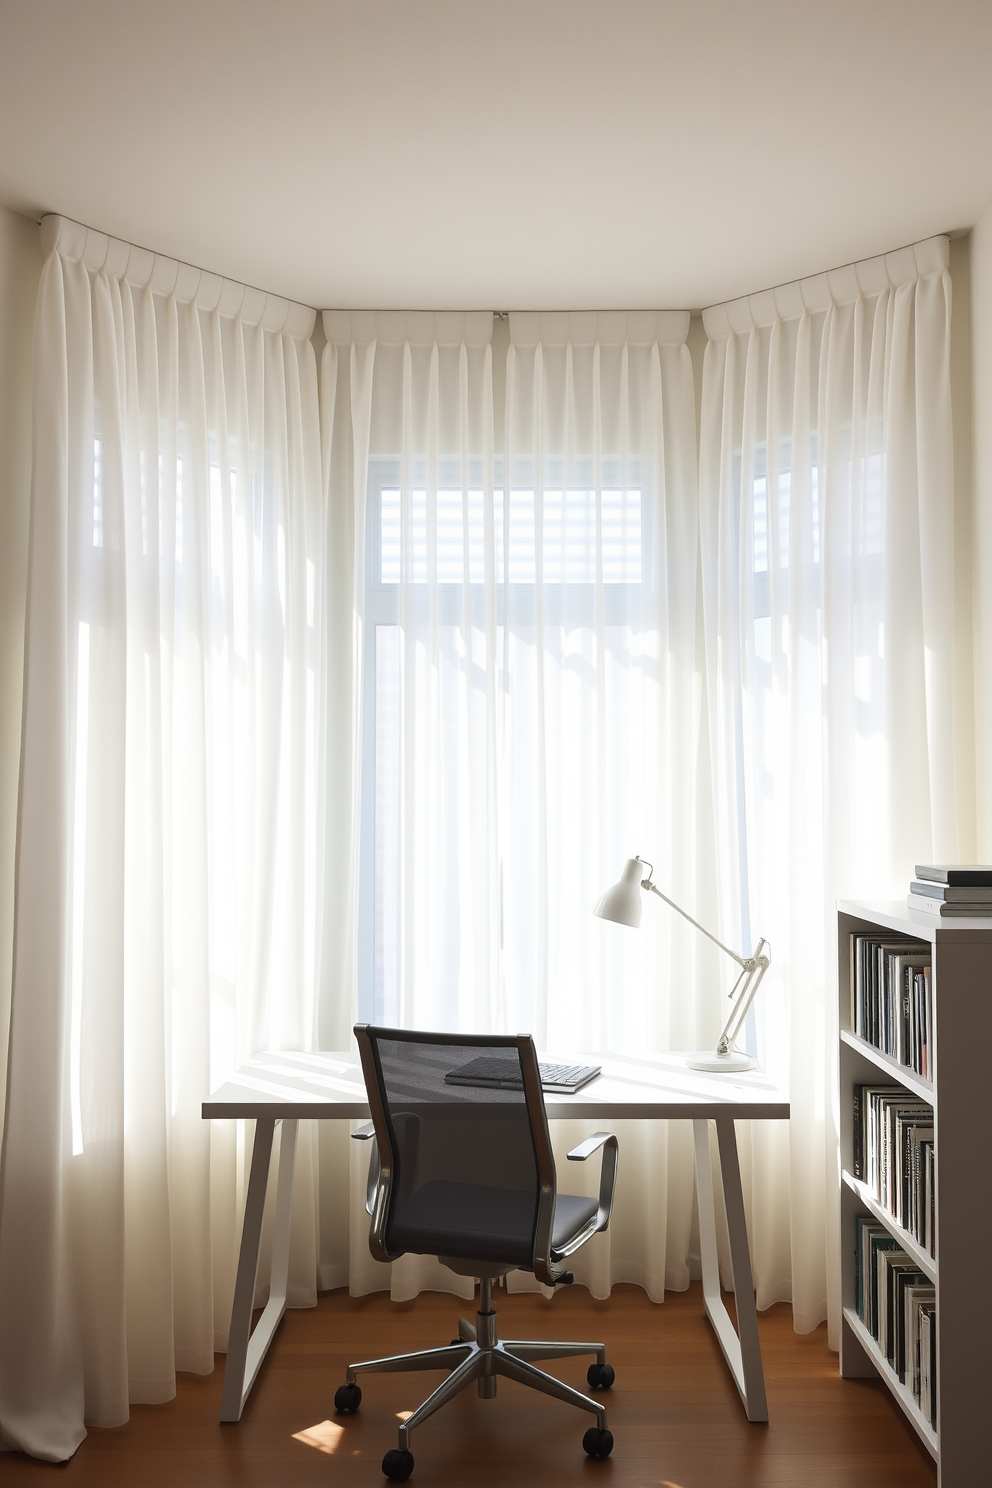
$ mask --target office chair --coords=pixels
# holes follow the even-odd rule
[[[599,1200],[559,1193],[535,1047],[530,1037],[462,1036],[395,1030],[360,1024],[355,1028],[373,1121],[353,1135],[375,1138],[367,1190],[372,1255],[388,1262],[407,1252],[436,1255],[455,1273],[480,1279],[477,1324],[459,1318],[458,1335],[448,1346],[351,1364],[334,1400],[336,1411],[357,1411],[362,1399],[356,1376],[365,1371],[449,1370],[449,1376],[399,1428],[399,1448],[386,1453],[381,1468],[390,1481],[406,1482],[415,1467],[409,1443],[414,1429],[474,1380],[481,1398],[494,1398],[499,1374],[594,1413],[596,1421],[582,1439],[588,1456],[607,1458],[614,1444],[603,1406],[536,1367],[532,1360],[596,1354],[586,1376],[591,1389],[608,1389],[616,1378],[601,1343],[498,1340],[492,1282],[515,1269],[529,1270],[546,1286],[572,1283],[574,1277],[561,1263],[610,1221],[615,1185],[618,1143],[614,1134],[598,1132],[567,1155],[578,1162],[602,1148]],[[486,1073],[501,1083],[490,1086],[461,1083],[463,1066],[487,1060]]]

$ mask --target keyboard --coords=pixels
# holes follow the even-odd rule
[[[445,1075],[446,1083],[488,1088],[523,1089],[517,1059],[494,1056],[479,1056]],[[546,1093],[571,1094],[588,1084],[601,1073],[601,1066],[582,1066],[559,1063],[542,1062],[539,1066],[542,1088]]]

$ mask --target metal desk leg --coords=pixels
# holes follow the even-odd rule
[[[258,1119],[256,1123],[228,1345],[220,1418],[221,1422],[237,1422],[276,1329],[285,1311],[289,1253],[289,1241],[297,1126],[297,1120],[282,1118],[282,1125],[268,1302],[253,1331],[251,1324],[263,1216],[275,1119]]]
[[[735,1130],[733,1118],[716,1118],[722,1181],[729,1236],[739,1337],[721,1296],[708,1124],[708,1120],[694,1120],[693,1125],[704,1305],[741,1396],[749,1422],[767,1422],[768,1416]]]

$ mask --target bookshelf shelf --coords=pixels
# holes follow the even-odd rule
[[[900,1381],[898,1376],[872,1336],[853,1308],[845,1308],[845,1320],[854,1332],[865,1349],[899,1405],[934,1458],[938,1459],[938,1439],[937,1434],[923,1415],[910,1389]]]
[[[933,1283],[937,1281],[937,1263],[911,1234],[882,1206],[877,1202],[868,1186],[845,1169],[842,1176],[845,1184],[855,1194],[862,1206],[884,1225],[921,1270]]]
[[[888,1078],[901,1085],[908,1091],[932,1104],[934,1099],[934,1084],[881,1051],[863,1039],[846,1029],[841,1029],[841,1041],[860,1055]]]
[[[897,904],[843,902],[838,905],[838,973],[841,1267],[842,1309],[840,1369],[844,1377],[880,1377],[938,1465],[938,1488],[968,1488],[987,1479],[992,1445],[992,1289],[987,1287],[983,1258],[992,1242],[992,1187],[984,1172],[992,1146],[992,1104],[985,1067],[986,1050],[992,1046],[992,919],[938,919]],[[859,1214],[880,1221],[936,1289],[938,1428],[934,1431],[859,1316],[855,1304],[855,1244]],[[867,1185],[854,1177],[854,1086],[892,1083],[934,1107],[936,1261],[877,1201]],[[932,1080],[925,1079],[856,1035],[851,1026],[851,935],[866,935],[921,943],[930,949],[933,1010],[931,1037]]]

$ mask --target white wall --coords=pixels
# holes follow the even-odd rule
[[[992,209],[976,225],[970,236],[972,405],[973,565],[977,780],[977,861],[992,862]]]
[[[13,915],[13,880],[19,755],[31,444],[32,328],[41,262],[38,227],[35,223],[0,206],[0,1128],[6,1079]]]
[[[976,797],[976,752],[973,573],[972,566],[974,531],[972,461],[973,422],[972,401],[971,235],[950,241],[950,271],[952,282],[952,304],[950,366],[953,429],[954,478],[953,505],[955,561],[955,775],[959,862],[977,862]]]

